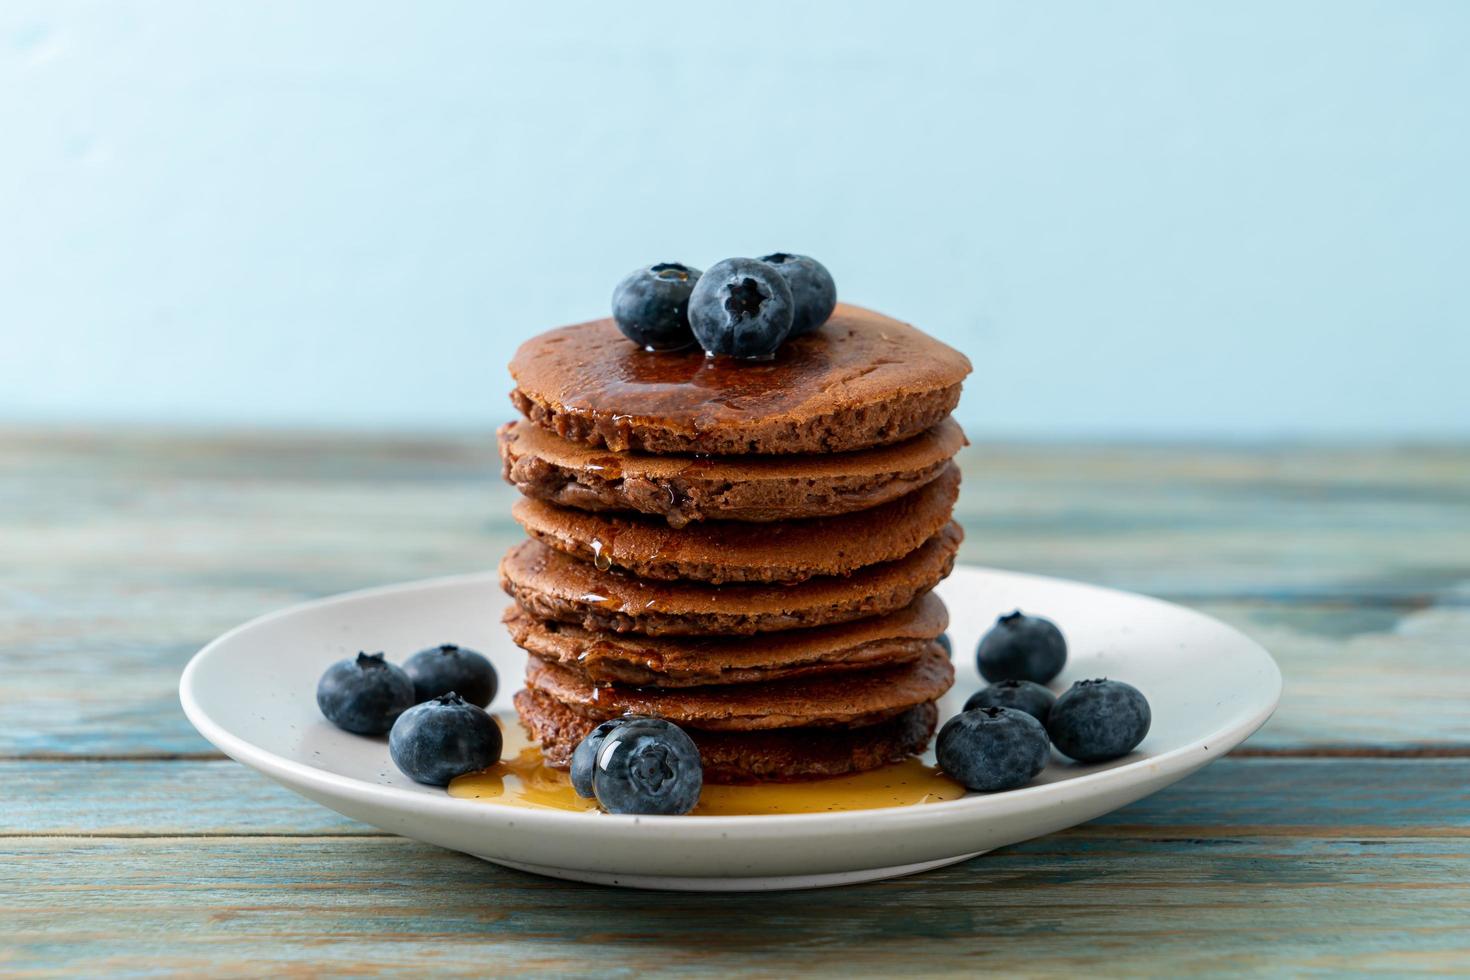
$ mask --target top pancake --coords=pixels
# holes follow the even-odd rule
[[[931,429],[901,443],[855,452],[800,455],[716,457],[625,452],[617,453],[566,440],[530,422],[509,422],[497,432],[505,479],[526,496],[586,511],[633,511],[661,517],[673,528],[704,520],[764,522],[834,516],[879,506],[926,485],[943,471],[949,460],[967,443],[960,426],[948,417]]]
[[[858,307],[840,304],[823,328],[785,343],[770,362],[706,357],[701,351],[647,352],[625,338],[610,318],[552,330],[522,344],[509,367],[516,384],[511,401],[532,421],[570,440],[620,451],[728,455],[843,452],[902,442],[938,424],[958,403],[961,383],[972,368],[966,356],[904,323]]]

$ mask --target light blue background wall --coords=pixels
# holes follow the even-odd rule
[[[0,6],[0,419],[419,427],[486,425],[506,415],[504,361],[519,339],[550,325],[602,314],[616,278],[644,260],[710,261],[781,248],[814,253],[834,270],[843,296],[910,319],[967,351],[978,366],[962,410],[969,427],[988,435],[1470,435],[1470,2],[1060,3],[487,3],[7,2]]]

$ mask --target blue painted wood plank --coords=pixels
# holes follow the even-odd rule
[[[809,972],[880,976],[998,972],[1024,974],[1192,976],[1460,972],[1470,966],[1470,861],[1465,839],[1103,839],[1051,837],[913,878],[836,890],[754,895],[634,894],[543,879],[486,865],[471,858],[393,838],[0,839],[0,921],[5,939],[0,967],[9,973],[247,975],[357,971],[401,975],[529,972],[576,976],[789,975]]]
[[[1225,758],[1171,788],[1073,831],[1093,836],[1190,835],[1401,836],[1470,835],[1470,759],[1319,759]],[[0,835],[334,835],[379,833],[310,802],[234,762],[11,762],[0,762],[0,786],[5,786],[5,805],[0,810]]]
[[[1312,751],[1321,749],[1410,750],[1429,746],[1470,748],[1470,670],[1465,670],[1464,636],[1470,635],[1470,606],[1450,603],[1375,607],[1230,601],[1195,603],[1195,607],[1238,627],[1267,646],[1282,665],[1287,690],[1277,715],[1247,746],[1265,751]],[[143,756],[213,752],[184,719],[175,695],[178,674],[198,643],[248,617],[297,598],[258,587],[239,586],[202,591],[181,585],[179,593],[139,593],[130,618],[123,595],[112,598],[115,607],[93,616],[73,609],[65,621],[47,620],[34,628],[51,632],[50,638],[10,640],[0,631],[0,657],[13,681],[0,687],[0,756]]]
[[[307,803],[228,762],[0,762],[0,973],[247,973],[363,971],[418,975],[518,969],[570,975],[827,971],[860,974],[1012,972],[1193,974],[1470,971],[1466,759],[1227,759],[1163,793],[1086,826],[919,878],[833,892],[771,896],[635,896],[532,878],[374,832]],[[186,657],[207,639],[241,620],[303,598],[389,581],[488,568],[516,536],[488,436],[438,440],[0,433],[0,755],[148,756],[209,751],[177,711],[173,685]],[[1463,670],[1470,595],[1470,448],[980,447],[965,456],[966,559],[1181,597],[1259,637],[1283,662],[1288,694],[1279,717],[1250,745],[1280,752],[1470,746],[1470,674]]]
[[[513,491],[499,481],[491,435],[425,440],[290,436],[212,437],[119,432],[100,434],[0,434],[0,659],[11,681],[0,687],[0,757],[55,754],[140,756],[209,752],[173,703],[176,675],[193,649],[242,620],[302,599],[367,585],[491,567],[520,532],[507,517]],[[1283,662],[1288,693],[1278,718],[1251,744],[1269,750],[1470,746],[1470,672],[1464,671],[1463,639],[1470,617],[1470,448],[1411,448],[979,446],[965,454],[961,518],[970,528],[966,559],[1182,596],[1260,638]]]

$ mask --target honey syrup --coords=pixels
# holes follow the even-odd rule
[[[693,816],[719,816],[814,813],[909,806],[958,799],[966,793],[964,788],[934,767],[914,758],[864,773],[820,780],[735,786],[705,785]],[[505,739],[502,761],[486,770],[458,777],[447,787],[450,796],[502,805],[570,811],[598,811],[597,802],[577,796],[566,773],[546,765],[536,744],[528,739],[514,716],[496,716]]]

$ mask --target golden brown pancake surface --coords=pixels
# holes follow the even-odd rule
[[[917,705],[941,697],[953,683],[953,667],[942,646],[931,640],[927,649],[915,662],[870,670],[819,675],[766,683],[666,689],[595,685],[587,675],[572,667],[528,656],[526,686],[548,695],[574,710],[602,720],[630,713],[664,718],[682,726],[709,731],[741,731],[801,727],[857,727],[878,723]]]
[[[570,440],[621,451],[726,455],[842,452],[898,443],[933,427],[955,407],[970,363],[964,355],[907,324],[861,308],[840,303],[830,320],[818,330],[786,342],[769,362],[707,357],[696,348],[680,352],[648,352],[624,338],[610,318],[562,328],[534,337],[519,348],[509,367],[516,384],[511,400],[530,420]]]
[[[643,578],[666,580],[690,579],[715,583],[762,582],[801,582],[816,576],[846,575],[870,565],[896,560],[914,551],[948,523],[959,491],[960,471],[951,463],[939,477],[919,490],[879,507],[835,517],[763,524],[729,522],[693,524],[677,530],[654,518],[591,513],[524,498],[515,503],[512,514],[531,536],[553,548],[603,568],[616,567]]]
[[[705,782],[714,784],[795,781],[840,776],[874,769],[922,752],[937,726],[937,705],[927,702],[879,724],[856,728],[806,728],[735,732],[688,731],[700,752]],[[539,741],[544,758],[551,766],[565,770],[576,747],[599,721],[576,712],[541,692],[523,688],[513,699],[519,716],[531,736]]]
[[[834,624],[898,611],[942,580],[950,571],[963,534],[952,521],[916,550],[899,560],[866,567],[848,576],[814,578],[795,585],[741,584],[719,586],[695,582],[663,582],[640,579],[615,569],[605,571],[534,541],[521,542],[508,552],[499,566],[502,586],[532,617],[577,624],[589,630],[631,631],[651,635],[744,635]]]
[[[905,442],[873,449],[814,455],[707,457],[612,452],[569,441],[528,421],[506,423],[497,433],[505,478],[525,496],[587,511],[632,511],[663,517],[671,527],[681,527],[693,521],[716,520],[763,522],[839,515],[884,504],[927,484],[943,472],[948,461],[967,443],[961,429],[952,419],[946,419]]]
[[[513,604],[503,618],[516,644],[540,659],[576,667],[595,682],[639,686],[674,687],[751,683],[813,674],[865,669],[909,662],[918,659],[947,627],[948,617],[942,600],[928,592],[897,613],[832,626],[747,637],[656,637],[588,631],[579,626],[538,620]]]

